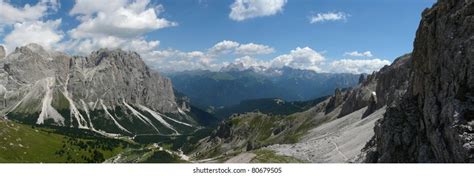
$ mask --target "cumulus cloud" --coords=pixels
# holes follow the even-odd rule
[[[19,23],[27,21],[35,21],[40,19],[47,14],[48,11],[53,10],[57,10],[59,3],[55,0],[40,0],[37,4],[33,5],[27,4],[22,7],[16,7],[7,2],[9,1],[0,0],[0,27],[6,25],[12,25],[16,23]]]
[[[99,48],[119,48],[136,51],[144,56],[151,56],[152,52],[156,50],[160,42],[155,40],[149,41],[144,38],[144,34],[167,27],[177,26],[177,23],[158,16],[164,11],[163,5],[155,5],[148,0],[116,0],[112,1],[104,0],[76,0],[74,5],[69,14],[76,17],[80,23],[76,28],[71,29],[68,33],[71,39],[64,47],[64,49],[77,54],[87,54]]]
[[[159,18],[158,16],[161,11],[156,9],[163,9],[162,5],[155,8],[149,6],[150,0],[138,0],[131,2],[120,0],[116,2],[112,0],[111,4],[110,1],[105,2],[89,1],[78,1],[69,14],[75,15],[79,15],[78,19],[82,22],[77,28],[70,31],[72,38],[92,38],[100,36],[112,36],[124,38],[132,38],[159,29],[178,25],[175,23],[163,18]],[[98,4],[103,4],[89,9],[87,8]]]
[[[229,63],[219,59],[223,56],[238,57],[234,62],[242,62],[250,66],[263,65],[268,66],[269,63],[257,60],[251,57],[252,55],[267,54],[274,52],[274,49],[268,46],[259,44],[252,43],[242,44],[236,41],[224,40],[217,43],[205,51],[194,51],[188,52],[170,49],[153,51],[149,54],[145,54],[144,57],[148,63],[155,66],[161,71],[170,72],[199,69],[218,70],[222,67],[228,65]]]
[[[62,43],[61,47],[63,47],[58,50],[71,51],[76,54],[87,55],[92,51],[96,50],[100,48],[120,48],[126,50],[136,51],[143,56],[147,56],[151,52],[157,49],[160,43],[160,42],[156,40],[148,41],[140,37],[132,39],[123,39],[118,37],[110,36],[104,37],[99,37],[92,39],[87,38],[82,40],[70,40],[66,42]]]
[[[289,54],[281,55],[275,58],[271,61],[271,65],[274,67],[280,68],[285,66],[294,68],[303,69],[308,69],[316,71],[323,71],[320,67],[321,64],[325,59],[326,58],[319,53],[308,47],[304,47],[304,48],[297,47],[296,49],[291,51]]]
[[[13,51],[15,47],[22,46],[31,43],[37,43],[44,46],[46,48],[50,49],[58,47],[60,41],[64,38],[64,34],[59,27],[61,24],[61,19],[53,20],[42,20],[47,16],[53,12],[56,12],[60,6],[59,2],[56,0],[40,0],[35,4],[26,4],[23,6],[16,6],[10,3],[10,1],[0,0],[0,31],[1,35],[6,35],[3,39],[8,52]],[[8,26],[8,30],[4,29]]]
[[[154,67],[164,72],[174,72],[188,70],[194,70],[198,69],[209,70],[216,70],[222,67],[218,64],[212,63],[213,59],[206,54],[200,51],[185,52],[177,50],[168,49],[166,50],[155,51],[151,52],[149,56],[145,57],[145,61]]]
[[[362,57],[371,57],[373,56],[371,52],[372,51],[368,51],[362,52],[354,51],[352,52],[347,52],[343,55],[347,56]]]
[[[319,23],[329,21],[345,21],[349,15],[343,12],[329,12],[327,13],[319,13],[310,17],[310,22],[311,24],[315,23]]]
[[[85,15],[90,17],[96,13],[101,12],[111,13],[115,10],[119,9],[127,5],[128,0],[112,0],[114,1],[106,0],[75,0],[75,3],[73,7],[69,13],[71,15]]]
[[[234,63],[238,64],[242,64],[245,68],[256,67],[270,67],[270,64],[272,63],[265,61],[261,60],[248,56],[243,56],[245,57],[241,57],[234,60]]]
[[[40,21],[17,23],[14,26],[12,31],[4,38],[5,44],[10,52],[16,47],[25,45],[31,43],[36,43],[41,45],[48,49],[52,48],[57,47],[58,43],[63,39],[64,35],[59,29],[59,25],[61,24],[61,19],[56,20],[44,22]]]
[[[274,52],[274,48],[264,45],[257,44],[251,43],[247,43],[249,44],[243,44],[238,47],[235,52],[236,54],[243,55],[254,55],[265,54],[269,54]]]
[[[219,42],[209,49],[209,53],[216,55],[219,54],[228,54],[232,52],[238,47],[240,46],[240,43],[233,41],[226,40]]]
[[[342,59],[342,60],[333,61],[329,66],[329,72],[340,73],[352,73],[356,74],[365,73],[370,73],[378,70],[384,66],[390,64],[391,62],[387,60],[376,59],[364,60],[363,60]]]
[[[231,6],[231,11],[229,15],[229,17],[233,20],[237,21],[241,21],[257,17],[268,16],[274,15],[282,11],[284,6],[287,2],[287,0],[235,0],[235,1]]]
[[[243,57],[235,59],[232,63],[225,63],[222,65],[227,66],[232,65],[241,67],[245,69],[253,67],[259,69],[263,67],[268,68],[276,68],[289,67],[299,69],[312,70],[317,72],[330,73],[351,73],[355,74],[366,73],[371,73],[378,70],[384,66],[390,64],[391,62],[387,60],[376,59],[358,60],[346,59],[336,60],[329,62],[325,62],[327,59],[320,53],[308,47],[301,48],[300,46],[295,49],[290,51],[290,53],[281,55],[267,61],[248,56]]]
[[[247,55],[255,55],[268,54],[272,53],[276,50],[275,49],[269,46],[265,45],[252,43],[243,44],[233,41],[226,40],[219,42],[209,49],[209,54],[214,55],[228,54]]]

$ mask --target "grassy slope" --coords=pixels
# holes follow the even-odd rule
[[[205,142],[196,147],[196,150],[192,152],[196,160],[219,157],[223,155],[227,155],[223,160],[226,158],[238,155],[242,152],[251,150],[254,151],[261,149],[263,147],[274,144],[289,144],[298,142],[301,136],[307,133],[307,131],[319,123],[312,119],[308,112],[299,113],[288,116],[272,116],[260,113],[247,113],[232,117],[225,122],[226,125],[221,124],[219,128],[211,134],[210,139],[206,140],[211,142]],[[263,159],[272,157],[277,155],[269,155],[267,152]],[[229,130],[222,126],[228,126]],[[225,134],[233,134],[229,136]],[[222,138],[218,140],[217,138]]]
[[[70,137],[57,133],[52,130],[20,124],[9,121],[0,120],[0,162],[19,163],[52,163],[75,162],[102,162],[106,159],[120,153],[126,147],[127,143],[122,141],[103,138],[84,138]]]

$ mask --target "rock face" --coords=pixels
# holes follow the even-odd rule
[[[92,53],[86,57],[71,57],[62,53],[47,51],[37,44],[31,44],[17,49],[1,61],[0,78],[0,101],[1,113],[8,118],[30,123],[75,127],[91,130],[106,134],[121,134],[126,135],[149,134],[179,134],[194,129],[197,123],[184,112],[178,108],[172,87],[171,81],[150,70],[137,53],[123,51],[118,49],[114,50],[101,49]]]
[[[3,59],[5,57],[6,53],[5,49],[1,44],[0,47],[0,59]]]
[[[412,64],[411,61],[411,54],[407,54],[398,58],[389,66],[385,66],[379,71],[365,77],[359,85],[348,92],[347,99],[343,104],[339,117],[342,117],[346,115],[368,106],[374,106],[368,109],[367,115],[380,108],[386,105],[390,105],[401,98],[405,93],[407,89],[411,75]]]
[[[172,87],[171,81],[150,70],[137,53],[129,53],[118,50],[110,50],[102,49],[93,53],[85,59],[78,58],[73,60],[71,72],[76,73],[86,72],[90,74],[75,74],[69,81],[68,89],[72,92],[74,97],[85,97],[85,102],[94,101],[99,97],[106,100],[112,104],[118,104],[124,101],[136,104],[142,104],[164,113],[171,112],[177,112],[177,107]],[[88,86],[88,90],[83,88]]]
[[[375,128],[375,135],[365,149],[368,153],[366,161],[371,162],[474,162],[474,54],[474,36],[474,0],[439,0],[432,8],[423,12],[423,19],[417,32],[413,55],[412,79],[407,92],[401,101],[388,109],[384,117]]]
[[[403,96],[406,92],[409,86],[412,75],[412,54],[407,54],[398,58],[389,66],[383,67],[377,74],[377,84],[375,93],[376,95],[375,99],[377,100],[376,104],[376,108],[380,108],[385,105],[389,106],[393,104],[398,102]]]
[[[328,105],[327,104],[325,112],[328,113],[332,112],[335,108],[339,106],[343,103],[345,99],[345,96],[338,87],[335,91],[334,95],[330,98]]]

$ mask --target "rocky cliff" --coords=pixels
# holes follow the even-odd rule
[[[0,47],[0,59],[3,59],[5,57],[6,53],[5,49],[1,44]]]
[[[371,113],[375,110],[387,105],[390,105],[401,98],[406,92],[411,76],[412,63],[411,58],[411,54],[405,54],[403,56],[396,58],[390,66],[385,66],[380,70],[369,75],[367,75],[365,79],[361,79],[361,83],[355,88],[349,91],[347,96],[347,100],[343,102],[341,112],[338,117],[342,117],[365,107],[369,107],[368,111],[373,111],[371,112],[366,112],[367,115]]]
[[[71,57],[63,53],[48,51],[36,44],[30,44],[23,47],[19,47],[5,58],[0,61],[0,105],[2,114],[7,118],[33,124],[65,126],[93,130],[104,134],[125,135],[154,134],[179,134],[194,130],[198,125],[195,120],[182,111],[177,105],[173,91],[171,81],[150,70],[136,52],[126,52],[118,49],[114,50],[103,49],[93,52],[88,57]]]
[[[375,136],[366,147],[367,157],[367,162],[474,162],[474,54],[474,0],[439,0],[432,8],[424,11],[414,44],[412,77],[407,91],[402,100],[389,108],[383,119],[375,126]]]

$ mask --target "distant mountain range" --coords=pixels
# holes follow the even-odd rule
[[[301,70],[288,67],[278,68],[271,68],[255,67],[245,68],[241,65],[236,64],[232,64],[223,68],[219,71],[207,71],[202,70],[178,72],[166,75],[172,80],[174,88],[178,91],[186,95],[196,104],[202,107],[206,107],[211,106],[216,108],[236,105],[245,100],[268,98],[279,98],[288,101],[304,101],[313,99],[332,94],[336,88],[347,88],[357,85],[362,75],[351,74],[345,73],[341,74],[329,73],[319,73],[309,70]]]
[[[260,112],[265,114],[278,115],[289,115],[297,112],[301,112],[306,110],[314,106],[328,98],[328,96],[323,97],[312,100],[304,101],[287,101],[277,98],[267,98],[261,99],[245,100],[236,105],[231,106],[217,109],[213,112],[214,116],[220,119],[224,119],[229,117],[233,115],[238,115],[243,113],[252,112]]]

